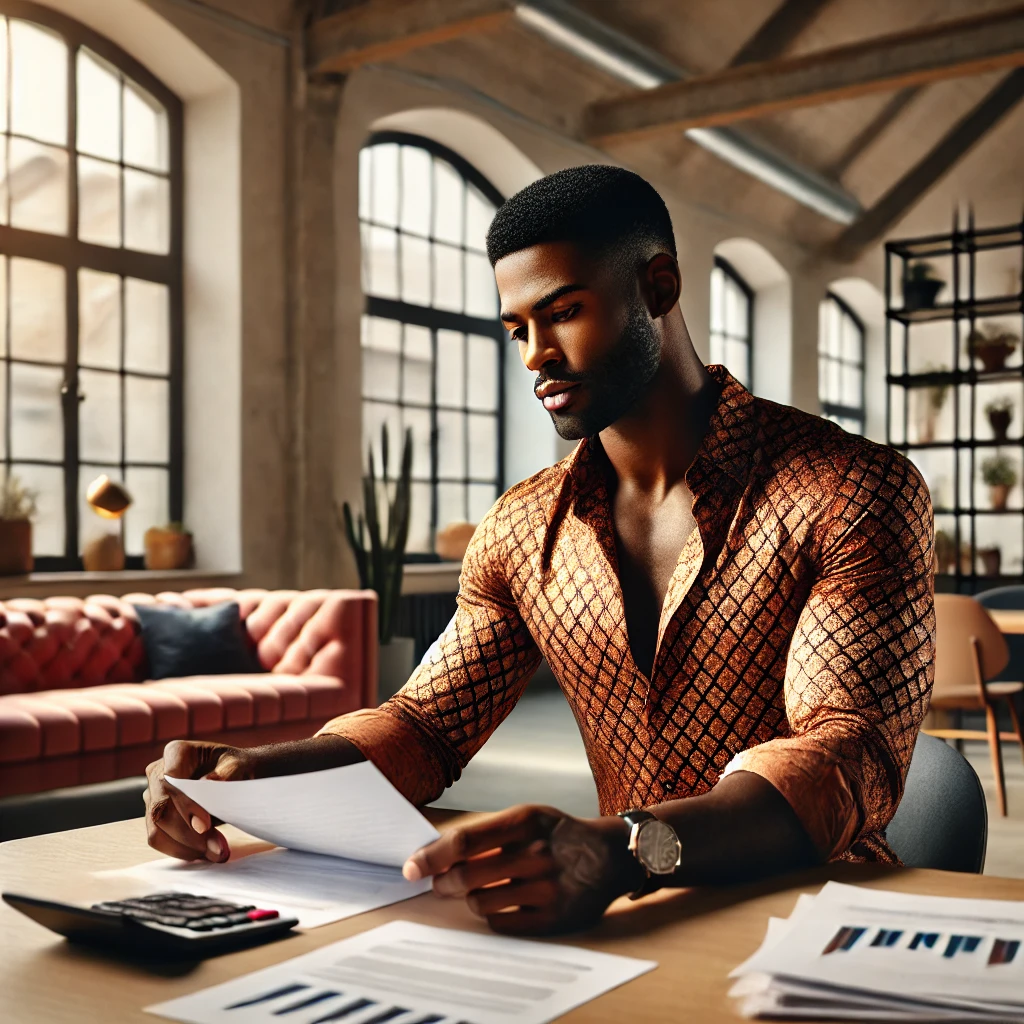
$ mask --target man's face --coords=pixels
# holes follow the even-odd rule
[[[502,258],[494,267],[504,325],[518,345],[525,366],[537,375],[535,390],[562,438],[573,440],[599,433],[631,410],[655,375],[660,362],[660,340],[632,275],[624,274],[613,261],[588,258],[575,244],[558,242],[540,244]]]

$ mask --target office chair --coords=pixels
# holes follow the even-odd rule
[[[1024,586],[1015,585],[994,588],[977,594],[975,598],[984,608],[1002,610],[1024,610]],[[1024,680],[1024,634],[1004,634],[1010,653],[1010,659],[1005,669],[996,676],[994,681],[1013,681]]]
[[[985,797],[979,779],[971,766],[957,750],[941,739],[922,733],[918,737],[907,778],[903,798],[886,830],[886,837],[893,850],[907,866],[974,873],[981,873],[984,865],[987,841],[988,821]]]

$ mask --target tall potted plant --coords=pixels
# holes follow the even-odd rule
[[[7,472],[0,488],[0,575],[21,575],[30,573],[33,568],[32,541],[32,521],[37,511],[37,493],[25,487],[17,476]]]
[[[379,486],[372,444],[368,452],[368,473],[362,480],[363,512],[354,517],[348,501],[342,506],[342,524],[348,541],[354,553],[362,587],[376,591],[378,598],[378,636],[380,644],[378,696],[384,700],[403,686],[413,671],[414,638],[394,636],[401,593],[405,550],[409,529],[411,500],[412,433],[406,429],[399,475],[392,481],[389,476],[389,440],[386,424],[381,433],[381,480]],[[381,494],[386,510],[386,520],[377,504]]]

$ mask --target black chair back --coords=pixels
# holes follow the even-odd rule
[[[984,591],[976,595],[976,600],[987,609],[1024,610],[1024,586],[1005,586]],[[995,677],[992,681],[1024,681],[1024,634],[1007,634],[1006,638],[1010,653],[1010,659],[1005,669]]]
[[[886,831],[886,837],[893,850],[907,866],[973,873],[982,873],[985,859],[988,825],[986,801],[981,784],[972,767],[958,751],[941,739],[921,733],[918,737],[911,763],[902,800]]]

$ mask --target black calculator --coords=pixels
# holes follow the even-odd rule
[[[242,948],[287,934],[299,922],[296,918],[283,916],[277,910],[233,903],[219,898],[178,892],[166,892],[83,907],[5,892],[1,896],[6,903],[40,924],[72,941],[100,945],[140,954],[172,955],[197,959]]]

